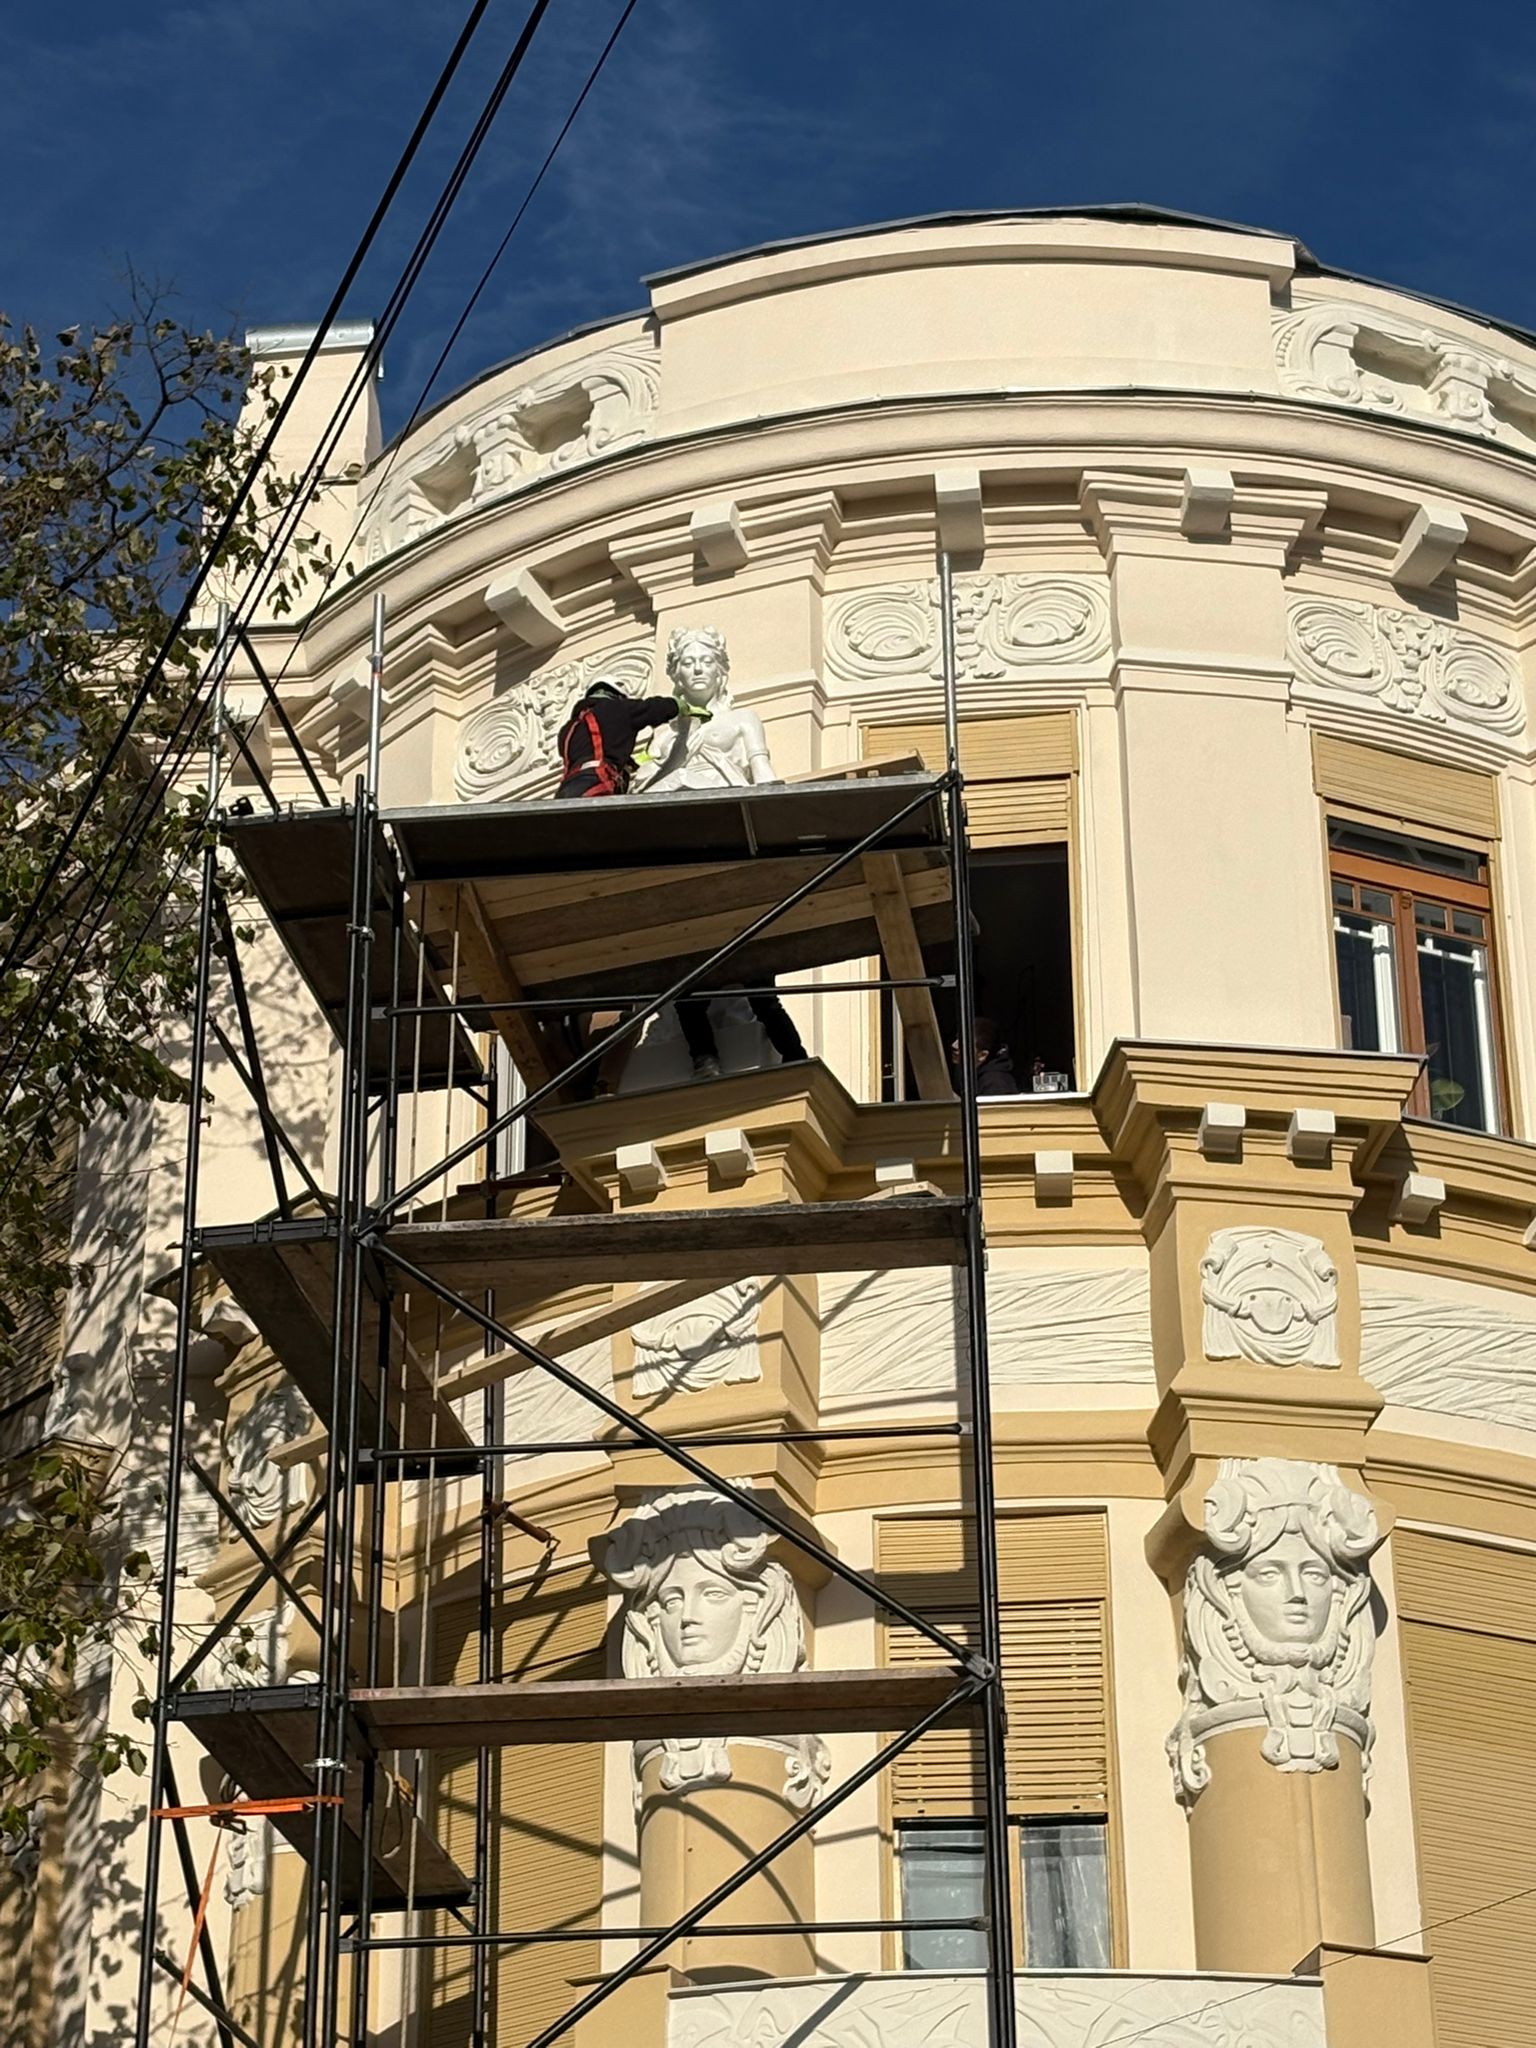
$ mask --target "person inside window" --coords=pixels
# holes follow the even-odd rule
[[[974,1022],[974,1054],[977,1095],[982,1096],[1012,1095],[1020,1092],[1009,1047],[1001,1042],[999,1028],[995,1019],[979,1015]],[[952,1042],[950,1053],[951,1064],[958,1068],[962,1056],[959,1038]]]

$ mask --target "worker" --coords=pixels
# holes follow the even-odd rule
[[[717,1079],[722,1072],[716,1040],[709,1014],[710,997],[679,998],[675,1011],[691,1057],[694,1079]],[[782,1063],[805,1060],[809,1057],[793,1022],[777,995],[754,995],[748,998],[750,1009]]]
[[[637,743],[642,732],[676,719],[680,708],[677,699],[671,695],[633,699],[611,680],[596,679],[576,702],[558,736],[563,778],[555,794],[562,799],[615,796],[627,793],[635,769]]]

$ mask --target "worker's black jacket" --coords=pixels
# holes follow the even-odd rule
[[[563,798],[624,794],[634,770],[636,742],[643,731],[677,718],[679,706],[673,697],[659,695],[637,700],[600,693],[580,701],[558,736],[564,777],[556,794]]]

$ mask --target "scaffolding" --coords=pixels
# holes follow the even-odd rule
[[[631,1953],[525,2044],[502,2037],[500,2048],[547,2048],[683,1937],[780,1933],[784,1928],[712,1922],[717,1909],[942,1722],[979,1731],[984,1910],[979,1920],[845,1919],[788,1922],[800,1934],[983,1929],[991,2044],[1014,2044],[1013,1945],[978,1112],[973,1060],[958,1061],[959,1194],[898,1189],[869,1198],[521,1216],[498,1199],[497,1148],[504,1134],[560,1103],[671,1002],[877,955],[884,972],[833,986],[891,992],[936,1094],[934,989],[952,990],[961,1047],[973,1045],[976,1010],[950,561],[939,555],[946,765],[940,774],[862,765],[844,777],[617,801],[380,810],[385,602],[374,597],[368,758],[347,802],[286,809],[213,821],[341,1044],[336,1189],[321,1189],[271,1104],[211,833],[202,870],[164,1568],[136,2048],[151,2048],[155,1973],[184,1974],[160,1945],[159,1906],[167,1828],[194,1908],[199,1888],[167,1737],[181,1726],[306,1861],[304,2048],[366,2041],[372,1959],[383,1951],[467,1951],[472,1971],[470,2040],[486,2048],[493,1958],[570,1930],[499,1926],[491,1885],[491,1756],[532,1743],[858,1732],[881,1738],[872,1755],[667,1926],[584,1927],[580,1938],[630,1943]],[[505,1460],[571,1447],[649,1453],[736,1508],[938,1652],[931,1665],[693,1677],[504,1681],[495,1658]],[[957,1420],[864,1427],[668,1433],[603,1391],[517,1328],[519,1303],[580,1281],[643,1286],[612,1316],[585,1319],[588,1334],[633,1324],[639,1302],[688,1297],[735,1278],[948,1265],[963,1281],[968,1360]],[[822,1542],[811,1525],[711,1462],[724,1448],[802,1446],[849,1437],[947,1438],[960,1453],[980,1615],[974,1642],[964,1643]],[[186,1415],[198,1276],[211,1268],[249,1315],[324,1431],[324,1485],[270,1550],[191,1450]],[[409,1480],[423,1501],[479,1485],[478,1680],[467,1685],[391,1683],[385,1654],[387,1506]],[[275,1198],[270,1214],[240,1225],[197,1224],[203,1099],[208,1044],[216,1042],[254,1101]],[[180,1503],[187,1481],[202,1486],[257,1565],[256,1575],[178,1665],[174,1656]],[[208,1691],[197,1677],[270,1585],[308,1622],[319,1645],[318,1670],[302,1682]],[[387,1759],[475,1753],[475,1841],[469,1868],[457,1865]],[[591,1442],[502,1440],[495,1355],[549,1377],[593,1411]],[[412,1337],[412,1312],[424,1301],[485,1339],[480,1429],[470,1429]],[[401,1122],[428,1089],[475,1100],[481,1126],[400,1184]],[[225,2044],[264,2048],[231,2014],[201,1913],[194,1938],[204,1982],[185,1981]],[[549,882],[572,877],[588,899],[581,946],[550,943]],[[562,1018],[617,1005],[619,1021],[571,1057]],[[504,1103],[478,1041],[489,1030],[508,1048],[522,1086]],[[241,1032],[239,1050],[211,1013],[215,962],[222,959]],[[678,915],[676,876],[708,870],[707,915]],[[300,1586],[294,1555],[319,1533],[319,1597]],[[954,975],[929,974],[922,947],[945,933],[954,941]],[[477,1193],[440,1194],[478,1155],[487,1165]],[[441,1931],[422,1930],[409,1915],[438,1908]]]

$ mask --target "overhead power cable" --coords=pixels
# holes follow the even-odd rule
[[[85,818],[119,758],[177,640],[186,627],[211,569],[233,532],[285,422],[402,185],[491,0],[472,0],[469,14],[345,269],[283,400],[267,428],[256,455],[194,573],[175,616],[145,674],[118,731],[90,779],[77,812],[0,960],[0,979],[19,961],[74,846]]]
[[[386,463],[370,494],[370,505],[378,499],[451,354],[544,181],[639,1],[627,0],[621,14],[507,228],[481,274],[424,382],[405,422],[396,435]],[[367,506],[358,515],[346,543],[328,570],[312,609],[324,602],[367,518]],[[274,690],[282,685],[297,648],[287,654],[273,681]]]
[[[623,10],[507,229],[481,275],[424,384],[390,459],[392,464],[404,439],[419,416],[442,368],[551,168],[557,155],[609,58],[639,0],[628,0]],[[472,135],[473,150],[477,151],[504,96],[538,21],[549,1],[543,0],[531,15],[517,46],[511,56]],[[122,873],[142,846],[156,811],[152,805],[148,814],[133,836],[131,846],[125,847]],[[182,740],[175,760],[161,766],[167,781],[173,780],[195,740],[195,724]],[[457,196],[474,156],[467,143],[450,182],[452,194]],[[349,390],[332,414],[331,429],[344,425],[356,400]],[[326,444],[319,448],[310,467],[322,475],[338,434],[332,431]],[[391,296],[389,324],[391,330],[407,295],[398,286]],[[446,209],[440,203],[433,213],[432,241],[446,218]],[[420,261],[416,261],[416,251],[409,268],[411,284],[416,280],[431,245],[429,241]],[[345,558],[345,550],[332,566],[321,592],[323,598]],[[190,707],[190,700],[167,745],[167,755],[173,742],[180,738]],[[161,905],[174,887],[175,875],[168,880],[160,900]],[[359,519],[347,544],[348,550],[355,540],[361,524]],[[114,982],[113,992],[120,988],[126,965]],[[160,904],[156,904],[145,924],[145,932]],[[277,680],[280,684],[289,664],[286,660]],[[305,494],[301,490],[294,495],[302,504]],[[67,955],[67,948],[58,961],[61,966]],[[387,464],[381,484],[390,472]],[[184,863],[178,863],[177,873],[181,873]],[[99,887],[92,896],[103,893]],[[25,1072],[25,1056],[21,1068]]]
[[[388,300],[368,348],[363,353],[282,518],[236,607],[236,623],[257,603],[307,507],[313,489],[427,261],[551,1],[536,0]],[[25,1067],[40,1034],[35,1028],[29,1041],[26,1026],[51,1014],[56,998],[100,921],[99,917],[81,940],[81,928],[97,906],[105,904],[141,849],[158,807],[158,786],[151,776],[132,803],[116,853],[93,880],[85,902],[31,1006],[18,1037],[0,1069],[0,1094]],[[208,701],[196,691],[189,698],[165,744],[159,771],[166,785],[174,782],[196,740],[196,727]],[[148,694],[154,673],[148,676],[95,779],[98,789],[114,752],[120,749]],[[246,494],[269,448],[275,421],[246,481]],[[303,365],[307,367],[325,331],[322,327]],[[84,805],[70,830],[71,839],[86,815]],[[177,629],[174,625],[158,660],[161,664]],[[479,0],[473,19],[477,20],[490,0]]]

